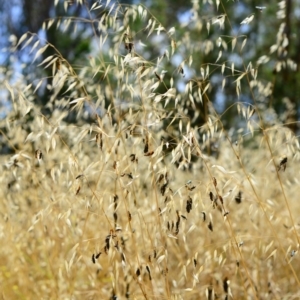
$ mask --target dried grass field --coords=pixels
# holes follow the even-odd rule
[[[299,190],[299,137],[289,129],[273,110],[258,103],[255,96],[251,104],[239,100],[241,80],[251,90],[258,86],[262,98],[268,91],[268,85],[261,81],[256,68],[238,69],[228,63],[208,64],[199,71],[203,76],[201,83],[183,78],[184,70],[194,67],[192,59],[187,59],[168,78],[162,70],[179,46],[174,43],[172,30],[167,30],[142,6],[131,6],[125,13],[121,5],[116,13],[114,8],[106,15],[108,28],[102,28],[101,48],[110,42],[110,50],[88,60],[84,66],[72,65],[64,59],[54,45],[46,43],[34,46],[39,37],[28,32],[14,46],[34,47],[33,58],[37,60],[48,47],[54,53],[40,62],[31,85],[21,75],[14,84],[8,80],[2,82],[12,103],[11,110],[0,121],[1,145],[9,150],[0,156],[0,294],[2,299],[185,299],[300,299],[299,229],[300,219]],[[130,24],[140,16],[150,40],[153,31],[162,31],[169,43],[168,52],[154,61],[145,58],[131,40]],[[228,129],[225,125],[226,113],[218,114],[210,97],[210,76],[217,72],[225,77],[234,86],[236,101],[229,109],[234,110],[236,115],[236,126]],[[205,122],[198,124],[187,113],[189,107],[196,112],[198,107],[203,107]],[[34,101],[36,93],[43,89],[49,96],[49,101],[44,109]],[[48,83],[39,73],[45,66],[52,74]],[[124,24],[114,23],[117,12],[125,15]],[[176,85],[180,81],[186,81],[183,91]],[[103,76],[95,83],[93,73]],[[111,36],[109,28],[113,28],[118,34]]]

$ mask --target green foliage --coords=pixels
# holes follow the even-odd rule
[[[45,299],[216,299],[286,299],[299,297],[300,275],[298,260],[299,241],[298,226],[299,220],[298,189],[299,139],[287,125],[287,120],[294,116],[295,103],[287,94],[284,100],[285,108],[278,111],[273,99],[277,84],[267,64],[273,54],[262,52],[261,58],[253,60],[251,25],[259,31],[256,20],[261,19],[265,10],[243,16],[237,21],[232,15],[237,2],[192,1],[190,18],[187,23],[174,24],[143,5],[127,5],[99,1],[88,7],[91,20],[69,16],[44,21],[44,27],[57,33],[58,40],[67,34],[71,38],[51,43],[28,31],[18,41],[12,38],[11,53],[23,48],[29,50],[34,67],[22,66],[23,75],[17,75],[8,66],[1,81],[1,90],[11,103],[11,108],[0,122],[2,148],[0,178],[3,187],[0,192],[0,239],[3,246],[0,256],[0,288],[4,298]],[[286,43],[280,29],[277,33],[277,53],[286,55],[281,58],[282,69],[276,65],[276,76],[292,76],[296,66],[280,43]],[[91,29],[76,45],[73,38],[82,23],[90,25]],[[62,44],[73,43],[72,51],[79,56],[71,63]],[[36,100],[38,92],[49,100],[43,106]],[[93,32],[93,40],[89,41],[89,32]],[[166,5],[155,0],[156,5]]]

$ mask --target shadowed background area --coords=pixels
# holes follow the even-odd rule
[[[297,122],[299,118],[299,104],[300,94],[297,84],[299,80],[299,72],[290,67],[294,62],[297,66],[300,61],[300,42],[298,38],[298,29],[300,25],[300,6],[299,1],[288,0],[277,3],[268,4],[261,10],[255,7],[262,6],[262,2],[250,1],[237,2],[231,1],[224,1],[219,6],[217,1],[211,5],[209,1],[169,1],[150,0],[141,2],[133,1],[119,1],[123,5],[142,3],[150,9],[153,15],[167,28],[176,27],[176,39],[183,41],[188,38],[194,45],[193,49],[185,47],[184,42],[180,46],[174,65],[178,64],[192,54],[194,68],[186,75],[185,82],[189,79],[201,79],[200,68],[208,62],[216,61],[222,47],[216,46],[218,38],[222,37],[228,48],[232,47],[233,40],[229,37],[247,35],[247,46],[243,50],[244,63],[247,64],[251,61],[260,71],[266,81],[271,83],[270,92],[262,99],[257,98],[265,107],[274,109],[276,113],[286,112],[284,121],[290,129],[297,133]],[[95,31],[97,22],[109,9],[115,2],[111,0],[107,7],[104,6],[95,12],[89,12],[88,8],[95,2],[91,0],[83,1],[81,6],[74,1],[58,1],[56,6],[52,0],[40,0],[36,1],[24,0],[15,0],[11,1],[2,1],[0,5],[2,25],[1,30],[0,48],[9,48],[9,37],[13,35],[19,38],[27,31],[38,34],[57,47],[65,59],[72,63],[77,63],[90,54],[96,46],[92,42],[99,37],[100,32]],[[223,91],[221,78],[216,75],[211,77],[211,99],[219,113],[223,111],[237,101],[232,95],[235,88],[228,85]],[[43,22],[50,18],[58,18],[70,16],[95,21],[91,23],[77,21],[77,32],[72,34],[55,29],[55,25],[46,31],[42,29]],[[205,30],[200,30],[199,26],[206,28],[206,24],[214,15],[219,15],[226,14],[224,30],[220,32],[216,26],[211,26],[209,33]],[[18,63],[29,63],[23,72],[30,74],[34,68],[30,63],[30,59],[25,50],[13,54],[18,56]],[[150,52],[149,56],[154,57],[165,45],[162,39],[156,47],[148,48],[143,48],[143,52]],[[11,53],[3,51],[0,57],[1,64],[5,66],[17,62],[10,59]],[[223,61],[227,61],[229,66],[232,60],[236,65],[242,64],[240,58],[233,53],[226,56],[223,52]],[[35,100],[44,105],[49,101],[46,92],[40,92]],[[240,97],[242,101],[251,102],[248,88],[242,88]],[[236,122],[234,115],[229,112],[226,116],[225,126],[230,127]],[[241,21],[251,14],[255,14],[255,21],[248,25],[240,26]],[[195,119],[200,125],[206,118],[205,113],[198,108],[200,116]],[[193,21],[195,10],[202,23],[195,26]],[[131,29],[134,33],[139,24],[135,23]],[[50,55],[49,50],[43,52],[43,57]],[[214,46],[205,43],[208,39],[213,42]],[[189,112],[193,119],[194,110]],[[65,13],[66,2],[68,8]],[[170,76],[171,69],[166,76]],[[193,10],[196,5],[199,9]],[[144,39],[140,34],[139,39]]]

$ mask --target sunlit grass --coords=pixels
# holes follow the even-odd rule
[[[105,17],[105,22],[101,22],[100,55],[91,58],[86,66],[74,68],[64,59],[54,45],[46,44],[33,53],[36,60],[48,46],[54,54],[42,61],[40,67],[52,68],[52,81],[44,90],[49,94],[48,113],[44,113],[34,101],[35,92],[42,88],[45,78],[36,78],[32,86],[20,81],[17,86],[6,81],[5,86],[13,104],[13,109],[1,123],[2,139],[11,153],[1,156],[0,225],[0,286],[3,299],[250,299],[298,299],[299,295],[298,232],[300,208],[298,204],[299,178],[299,140],[271,110],[266,111],[257,105],[253,90],[256,85],[262,98],[268,92],[268,83],[262,90],[257,72],[251,65],[242,70],[236,70],[233,64],[207,64],[200,69],[201,80],[186,80],[185,91],[181,92],[177,89],[178,82],[184,80],[186,65],[193,69],[193,58],[185,59],[168,78],[164,70],[177,48],[173,35],[176,29],[166,29],[143,6],[134,6],[126,11],[117,4]],[[210,72],[218,72],[233,84],[238,99],[243,81],[251,92],[252,104],[237,102],[227,109],[236,111],[237,127],[226,130],[226,111],[221,115],[216,113],[210,98]],[[135,47],[129,28],[139,17],[150,44],[154,33],[164,34],[170,47],[154,61],[147,61]],[[35,48],[36,36],[28,33],[16,44]],[[203,116],[204,124],[197,124],[189,117],[188,108]],[[119,12],[124,17],[123,23],[117,22],[115,17]],[[113,35],[109,32],[113,28],[118,34]],[[99,81],[92,80],[97,74]]]

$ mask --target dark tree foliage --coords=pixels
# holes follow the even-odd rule
[[[269,95],[264,99],[257,98],[254,90],[250,91],[249,86],[242,90],[240,96],[240,101],[262,103],[267,108],[273,107],[277,113],[284,113],[284,123],[295,132],[299,115],[299,103],[300,93],[297,87],[299,79],[299,72],[292,70],[291,65],[300,63],[300,43],[297,35],[300,22],[295,14],[300,4],[296,1],[288,0],[275,4],[271,4],[262,10],[256,7],[262,3],[254,1],[237,2],[233,1],[221,2],[219,6],[208,5],[205,1],[199,1],[199,7],[195,10],[197,2],[165,0],[167,1],[152,0],[145,3],[157,20],[167,28],[176,27],[176,41],[180,45],[178,49],[182,60],[186,60],[189,56],[193,56],[193,70],[181,69],[188,74],[182,80],[183,84],[187,84],[189,80],[193,80],[193,89],[203,85],[200,69],[217,60],[218,64],[234,62],[236,67],[247,67],[248,62],[258,62],[261,57],[268,56],[269,63],[256,65],[266,82],[272,82]],[[93,16],[89,9],[95,1],[91,0],[83,0],[83,5],[79,5],[74,1],[68,1],[68,11],[64,9],[64,1],[60,1],[54,8],[54,0],[16,0],[11,2],[5,1],[0,4],[1,16],[3,21],[1,46],[7,46],[8,35],[13,34],[18,38],[28,31],[35,33],[41,32],[43,22],[51,18],[62,19],[68,16],[77,18],[78,26],[76,34],[56,30],[55,26],[44,32],[46,40],[57,48],[66,60],[73,64],[77,64],[87,57],[91,49],[91,43],[98,33],[93,20],[97,22],[105,12],[105,8]],[[196,102],[196,110],[187,107],[188,114],[195,124],[201,125],[207,121],[208,101],[212,101],[219,113],[223,111],[238,100],[232,96],[235,92],[234,78],[229,79],[229,83],[222,89],[222,78],[214,73],[214,68],[210,64],[211,74],[210,79],[211,87],[204,96],[204,103],[200,107]],[[213,46],[212,50],[207,50],[207,42],[222,38],[222,42],[230,49],[236,37],[236,47],[241,47],[242,40],[247,37],[247,44],[238,57],[224,52],[219,61],[218,54],[222,47]],[[198,28],[193,21],[195,12],[202,21],[204,26],[215,15],[225,15],[224,29],[220,30],[217,26],[211,26],[208,31]],[[164,47],[163,42],[160,47],[147,46],[144,50],[147,54],[149,59],[156,57]],[[134,22],[131,29],[134,34],[134,39],[145,39],[140,31],[139,22]],[[240,25],[241,21],[251,14],[255,14],[255,21],[248,25]],[[235,115],[229,112],[225,116],[225,124],[231,126],[235,120]],[[46,94],[39,94],[37,101],[45,105],[48,100]],[[166,77],[174,75],[174,67],[177,63],[171,62]],[[125,6],[129,4],[138,4],[138,1],[124,0],[118,2]],[[3,54],[2,59],[4,64],[9,64],[9,56]],[[187,38],[193,42],[193,46],[185,47]],[[51,49],[43,52],[43,57],[49,57]],[[29,58],[19,53],[20,60]],[[225,76],[230,74],[230,70],[226,68]],[[35,69],[27,68],[28,74]],[[19,17],[16,20],[16,10]],[[182,27],[182,22],[188,23]],[[49,72],[46,77],[51,77]],[[111,1],[110,6],[115,2]]]

